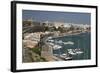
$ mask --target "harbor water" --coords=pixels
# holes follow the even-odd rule
[[[53,54],[60,55],[65,53],[69,50],[67,49],[79,49],[84,53],[73,55],[72,56],[72,60],[84,60],[91,59],[91,36],[90,32],[85,32],[87,33],[83,33],[75,35],[69,35],[61,37],[53,38],[51,39],[55,41],[53,42],[58,45],[62,46],[62,48],[53,50]],[[64,42],[72,42],[72,44],[62,44],[61,41]],[[59,40],[60,42],[61,43],[58,42]]]

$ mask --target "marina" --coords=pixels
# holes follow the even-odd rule
[[[55,38],[51,37],[46,41],[50,46],[51,44],[51,46],[53,50],[53,55],[64,60],[75,60],[86,59],[90,59],[90,47],[89,46],[90,42],[88,41],[91,40],[87,38],[90,38],[90,33],[83,33],[81,34],[71,36],[67,36]],[[85,41],[88,39],[88,40],[86,43]]]
[[[66,13],[61,12],[61,13],[58,13],[58,15],[57,16],[59,16],[59,18],[61,18],[61,16],[59,16],[60,14],[63,15],[62,18],[64,18],[65,17],[65,22],[64,19],[58,19],[58,20],[56,20],[58,17],[57,18],[55,18],[52,20],[52,18],[51,17],[56,17],[56,16],[54,16],[54,15],[56,15],[57,13],[56,12],[45,12],[45,11],[28,11],[30,15],[30,12],[32,12],[32,15],[36,15],[37,14],[37,16],[31,16],[28,19],[23,19],[23,32],[22,32],[23,36],[22,36],[22,40],[23,40],[22,44],[23,44],[23,49],[27,49],[27,50],[23,50],[23,51],[26,51],[23,53],[23,62],[26,62],[26,60],[28,60],[28,62],[48,62],[48,61],[87,60],[87,59],[91,59],[91,26],[89,21],[88,19],[87,20],[85,20],[86,18],[89,18],[89,14],[84,14],[84,13],[82,13],[81,14],[80,13],[77,15],[77,13],[67,13],[68,15],[65,17],[65,15]],[[83,19],[83,22],[80,22],[76,20],[76,18],[75,19],[73,19],[73,16],[72,17],[73,20],[70,19],[70,21],[69,22],[67,21],[70,18],[71,14],[73,15],[74,14],[76,16],[76,15],[79,16],[80,19],[80,16],[79,15],[81,15]],[[40,17],[40,15],[38,16],[38,14],[37,13],[39,12],[39,14],[45,15]],[[45,13],[49,13],[50,14],[50,16],[47,15],[47,16],[45,16],[46,15]],[[45,17],[47,19],[43,20],[44,18],[41,18],[41,17]],[[51,16],[52,13],[54,13],[54,15],[53,16]],[[86,17],[85,19],[84,19],[83,15]],[[42,19],[37,19],[37,17]],[[74,21],[73,20],[76,20],[76,22]],[[31,51],[31,54],[30,54],[30,51]],[[28,54],[28,57],[26,56]],[[31,60],[28,60],[28,58]],[[24,11],[27,12],[27,11]]]

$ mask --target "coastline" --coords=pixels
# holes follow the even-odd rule
[[[74,33],[63,33],[62,35],[58,36],[50,36],[53,38],[57,38],[66,36],[77,35],[84,33],[90,33],[90,31],[87,31],[85,32]]]

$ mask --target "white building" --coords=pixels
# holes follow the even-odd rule
[[[74,26],[75,28],[79,27],[77,28],[84,28],[85,29],[90,27],[90,25],[88,24],[81,24],[69,23],[64,23],[64,27],[71,28],[69,27]]]
[[[39,41],[40,43],[41,34],[43,33],[39,32],[35,32],[37,33],[30,33],[24,36],[23,44],[24,46],[30,48],[34,48],[37,44],[38,46]]]
[[[60,22],[54,22],[54,25],[57,29],[59,27],[63,27],[64,25],[64,23]]]
[[[45,22],[45,26],[52,27],[53,27],[53,26],[57,28],[60,27],[64,26],[64,23],[60,22],[53,22],[45,21],[44,24]]]
[[[38,32],[39,33],[35,32],[37,33],[31,33],[25,36],[24,37],[25,40],[30,40],[39,42],[40,40],[40,35],[42,35]]]

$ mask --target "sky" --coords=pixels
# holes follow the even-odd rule
[[[71,23],[80,24],[92,24],[90,23],[91,21],[91,14],[89,13],[81,13],[77,12],[79,13],[73,12],[64,12],[50,11],[44,11],[30,10],[23,10],[22,13],[22,18],[23,20],[32,19],[32,20],[46,22],[44,21],[57,22]]]

